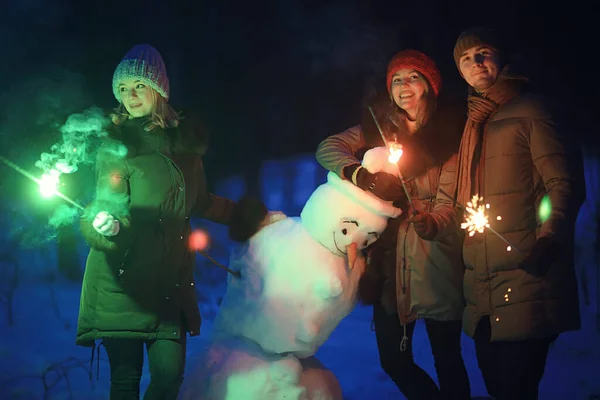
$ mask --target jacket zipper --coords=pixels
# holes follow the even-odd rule
[[[407,239],[408,231],[410,227],[410,223],[409,225],[408,223],[405,232],[405,236],[403,242],[402,268],[402,280],[401,278],[402,284],[401,286],[402,294],[406,294],[406,278],[407,264],[406,251]]]

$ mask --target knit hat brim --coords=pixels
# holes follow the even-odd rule
[[[168,100],[169,94],[166,90],[158,85],[152,80],[144,75],[141,70],[144,62],[138,63],[134,60],[124,60],[118,65],[113,77],[113,82],[112,82],[114,97],[121,103],[119,85],[124,81],[128,79],[136,79],[149,86],[157,92],[162,97]]]
[[[436,96],[438,95],[442,84],[441,75],[434,61],[423,53],[411,49],[398,52],[391,60],[388,65],[387,73],[386,86],[388,91],[390,93],[393,76],[396,72],[403,68],[412,69],[420,73],[428,82]]]
[[[160,96],[168,100],[170,90],[169,81],[164,62],[160,54],[156,49],[149,45],[142,44],[134,46],[123,58],[116,68],[113,77],[112,83],[113,93],[117,101],[121,102],[119,87],[122,82],[129,79],[133,79],[138,80],[154,89]]]
[[[460,57],[465,51],[471,48],[481,46],[488,46],[501,53],[504,51],[504,47],[503,40],[497,32],[487,27],[474,27],[462,32],[457,39],[453,52],[453,56],[457,67],[460,73]]]

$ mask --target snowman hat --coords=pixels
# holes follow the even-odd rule
[[[370,212],[384,218],[394,218],[400,216],[402,212],[401,208],[394,207],[392,201],[384,201],[370,192],[362,190],[347,180],[343,180],[337,176],[334,172],[329,172],[327,176],[327,183],[334,188],[363,207]]]
[[[398,217],[403,211],[399,208],[393,206],[393,202],[382,200],[371,192],[365,191],[348,181],[340,178],[334,173],[330,172],[327,176],[328,184],[332,186],[373,213],[383,217],[392,218]],[[361,165],[371,173],[382,172],[386,172],[397,176],[397,170],[396,166],[387,160],[389,152],[386,146],[381,146],[369,150],[365,154]]]

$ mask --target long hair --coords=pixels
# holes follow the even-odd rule
[[[152,96],[153,104],[151,115],[147,117],[147,121],[144,126],[145,131],[150,131],[157,127],[164,129],[168,128],[177,127],[182,117],[168,104],[167,100],[158,94],[154,89],[150,88]],[[121,102],[110,114],[111,120],[115,125],[119,125],[132,117],[128,112],[124,105]]]
[[[419,77],[425,84],[425,90],[417,106],[416,131],[423,126],[429,121],[437,106],[437,98],[434,93],[428,80],[419,72],[415,71]],[[399,127],[405,127],[408,116],[406,112],[396,104],[394,99],[390,91],[390,99],[392,107],[402,118],[391,116],[392,122]]]

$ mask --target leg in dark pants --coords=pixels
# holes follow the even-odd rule
[[[103,341],[109,360],[111,378],[110,395],[110,400],[139,400],[140,396],[140,383],[144,359],[144,342],[141,340],[125,339],[104,339]]]
[[[474,337],[478,363],[481,371],[489,394],[499,400],[538,400],[539,384],[543,376],[550,344],[555,340],[556,336],[515,341],[504,341],[490,342],[490,322],[489,317],[484,317],[479,321]]]
[[[382,368],[390,377],[408,400],[417,400],[422,399],[435,400],[440,399],[440,392],[432,378],[414,362],[412,350],[412,338],[415,326],[415,322],[406,325],[406,334],[409,339],[405,351],[400,351],[400,345],[404,332],[397,313],[389,314],[377,303],[374,307],[374,323],[380,360]]]
[[[144,396],[144,400],[174,400],[178,397],[179,390],[183,380],[186,356],[186,337],[184,334],[180,340],[164,340],[148,341],[147,344],[149,364],[149,368],[151,380],[147,390]]]
[[[471,400],[470,383],[462,355],[461,343],[462,325],[462,321],[439,321],[427,319],[425,321],[427,333],[430,341],[441,394],[443,399],[452,400]]]

